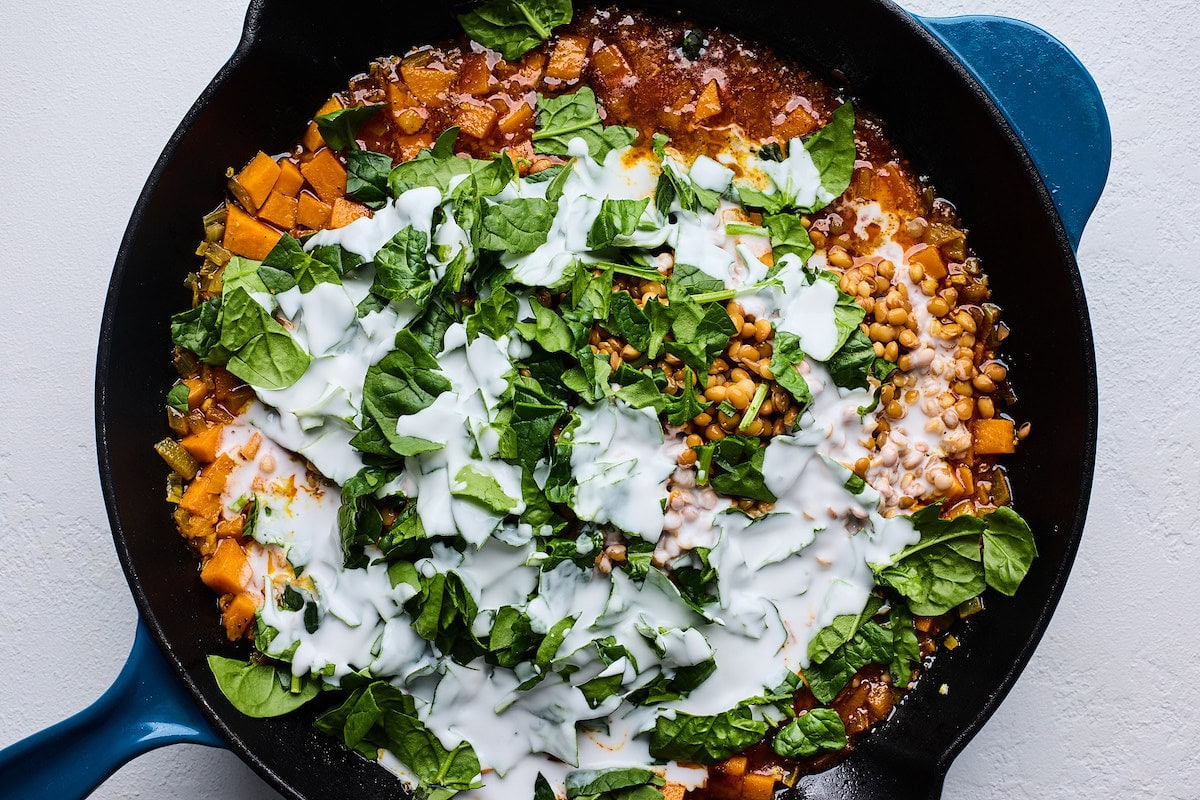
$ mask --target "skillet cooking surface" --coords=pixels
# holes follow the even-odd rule
[[[1003,350],[1020,390],[1019,419],[1032,421],[1033,433],[1008,468],[1016,504],[1037,535],[1040,554],[1015,599],[988,593],[987,611],[961,626],[962,648],[942,652],[894,717],[870,735],[837,768],[801,781],[804,797],[905,798],[937,797],[948,764],[1003,698],[1036,645],[1062,590],[1082,529],[1094,461],[1096,414],[1095,366],[1089,323],[1074,256],[1047,193],[1023,148],[1001,115],[965,71],[906,13],[883,0],[733,4],[717,0],[688,2],[685,16],[702,26],[719,26],[795,58],[848,92],[885,120],[893,140],[959,209],[993,283],[994,295],[1013,331]],[[285,795],[297,798],[398,796],[394,777],[311,728],[311,718],[330,703],[314,703],[297,714],[267,721],[240,715],[222,696],[204,662],[209,653],[245,658],[245,649],[225,641],[212,594],[199,581],[194,557],[175,532],[163,498],[164,470],[151,445],[164,435],[163,394],[172,381],[168,316],[187,304],[182,278],[192,268],[200,218],[224,196],[224,168],[242,164],[255,150],[285,151],[321,101],[375,58],[460,33],[447,7],[366,0],[339,26],[316,0],[253,0],[239,49],[182,122],[147,182],[119,251],[103,321],[97,373],[97,430],[101,477],[116,546],[142,616],[202,708],[237,753]],[[651,1],[629,5],[668,15],[675,4]]]

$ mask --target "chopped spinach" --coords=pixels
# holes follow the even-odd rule
[[[476,8],[458,17],[465,32],[475,41],[492,50],[498,51],[507,61],[516,60],[549,38],[554,27],[569,23],[572,18],[572,6],[570,0],[489,0]]]

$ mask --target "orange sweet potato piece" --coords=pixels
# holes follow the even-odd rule
[[[181,381],[188,387],[188,400],[189,408],[197,408],[203,400],[207,393],[207,387],[203,380],[196,378],[186,378]]]
[[[796,106],[788,115],[781,124],[775,128],[775,136],[786,142],[792,138],[808,135],[817,128],[818,120],[802,106]]]
[[[201,518],[207,521],[211,527],[220,516],[221,504],[220,495],[207,491],[205,482],[201,478],[197,478],[189,485],[180,501],[180,507],[193,516]]]
[[[241,592],[232,598],[223,613],[223,621],[228,639],[232,641],[242,638],[254,620],[258,604],[254,596],[246,592]]]
[[[235,179],[247,193],[255,207],[261,207],[270,193],[281,173],[281,168],[272,158],[260,150],[251,161],[237,175]]]
[[[179,443],[200,463],[210,463],[216,460],[222,436],[224,425],[215,425],[207,430],[184,437]]]
[[[1015,452],[1015,436],[1014,425],[1011,420],[1000,418],[974,420],[972,427],[974,452],[981,455],[1008,454]]]
[[[304,180],[297,165],[289,159],[284,158],[279,161],[280,174],[275,184],[273,191],[288,197],[295,198],[302,187]]]
[[[214,531],[212,522],[196,515],[188,514],[186,520],[182,522],[179,526],[180,533],[186,538],[191,539],[201,539],[213,536]]]
[[[436,109],[445,103],[447,91],[457,78],[458,74],[438,66],[429,66],[430,57],[429,53],[421,53],[405,59],[401,64],[401,76],[409,90],[423,105]]]
[[[273,191],[259,210],[259,218],[284,229],[290,229],[295,226],[297,211],[297,200],[293,197],[288,196],[277,191]]]
[[[589,41],[586,37],[567,35],[563,35],[556,44],[545,73],[546,77],[560,80],[571,81],[579,78],[585,65]]]
[[[310,122],[301,141],[304,148],[312,153],[326,145],[315,122]],[[341,102],[335,97],[330,97],[317,111],[314,115],[314,119],[342,108]]]
[[[488,92],[492,79],[492,75],[488,66],[486,54],[480,53],[466,56],[463,60],[460,68],[457,87],[460,92],[472,95],[482,95]]]
[[[686,788],[683,784],[673,783],[668,783],[662,787],[663,800],[684,800],[686,792]]]
[[[336,199],[345,195],[346,189],[346,171],[338,159],[329,148],[323,148],[312,159],[301,166],[301,172],[320,198],[327,203],[331,203]]]
[[[205,564],[201,572],[201,580],[211,589],[220,594],[240,593],[245,588],[252,575],[252,568],[241,546],[234,539],[226,538],[219,541],[213,555]]]
[[[498,118],[498,111],[489,105],[478,105],[470,103],[461,103],[458,108],[455,122],[460,128],[463,134],[479,139],[483,139],[490,133]]]
[[[748,763],[748,759],[744,756],[732,756],[717,765],[717,769],[727,775],[734,777],[742,777],[746,772]]]
[[[498,123],[498,128],[502,133],[511,134],[530,124],[533,119],[533,108],[526,102],[521,102],[500,119]]]
[[[224,519],[217,523],[215,533],[218,538],[225,538],[241,536],[244,530],[245,518],[239,515],[228,519]]]
[[[719,88],[715,80],[710,80],[697,100],[693,118],[693,123],[699,123],[720,113],[723,107],[720,98]]]
[[[947,269],[937,248],[925,245],[910,255],[908,260],[912,263],[918,263],[922,265],[925,275],[940,282],[947,274]]]
[[[233,254],[261,261],[279,240],[281,233],[247,214],[231,204],[228,211],[222,245]]]
[[[319,200],[313,195],[307,192],[302,192],[298,200],[297,221],[302,228],[318,229],[326,227],[329,221],[331,213],[331,206]]]
[[[333,204],[328,228],[334,229],[346,226],[355,220],[370,215],[369,211],[365,206],[345,198],[337,198]]]
[[[742,800],[772,800],[774,795],[775,779],[772,775],[746,774],[743,779],[742,788]]]

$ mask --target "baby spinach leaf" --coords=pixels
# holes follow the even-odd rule
[[[189,409],[189,390],[188,386],[182,383],[178,383],[171,388],[167,394],[167,405],[182,413],[187,413]]]
[[[835,384],[844,388],[866,388],[870,385],[868,378],[873,377],[882,381],[895,369],[896,365],[876,356],[872,342],[863,331],[859,328],[852,331],[841,348],[832,355],[826,363]]]
[[[566,410],[561,406],[519,401],[514,403],[513,414],[510,424],[514,433],[516,448],[516,459],[528,469],[532,470],[537,461],[545,454],[556,424]]]
[[[824,661],[837,649],[853,638],[861,626],[867,622],[879,611],[883,601],[878,595],[871,594],[864,609],[858,614],[839,615],[826,627],[820,630],[809,643],[808,654],[811,662],[820,663]]]
[[[221,327],[221,346],[232,354],[226,365],[229,371],[253,386],[269,390],[286,388],[299,379],[307,369],[311,358],[278,322],[242,288],[237,288],[225,299]]]
[[[554,27],[569,23],[572,18],[572,6],[569,0],[489,0],[474,10],[459,16],[460,24],[470,38],[488,48],[499,52],[507,60],[516,60],[549,38]]]
[[[388,178],[393,166],[392,159],[389,155],[360,149],[353,149],[346,154],[347,184],[347,194],[370,208],[379,209],[388,198]]]
[[[805,354],[801,348],[798,335],[785,331],[776,331],[775,344],[769,366],[777,383],[787,389],[802,408],[812,402],[812,395],[806,380],[798,368],[805,358]]]
[[[776,734],[772,746],[776,753],[786,758],[803,759],[812,757],[822,752],[835,752],[844,748],[847,743],[846,731],[840,718],[835,710],[827,708],[816,708],[798,716]]]
[[[696,61],[702,54],[704,47],[704,36],[703,32],[697,29],[690,29],[685,32],[680,45],[680,49],[685,58],[691,61]]]
[[[698,294],[721,291],[725,288],[724,283],[720,280],[710,276],[693,266],[681,263],[676,263],[666,285],[669,300],[674,304],[692,294]]]
[[[690,301],[672,302],[671,306],[673,317],[670,325],[675,341],[665,343],[666,351],[679,358],[699,375],[707,375],[712,362],[725,348],[735,332],[732,321],[724,308],[719,304],[709,304],[702,306]]]
[[[642,214],[649,205],[649,197],[638,200],[611,199],[605,198],[602,202],[600,211],[587,235],[587,245],[589,249],[598,250],[612,245],[615,239],[622,236],[629,237],[635,232]]]
[[[459,128],[452,127],[440,134],[433,148],[423,148],[414,158],[396,165],[389,174],[388,185],[393,197],[399,197],[404,191],[425,186],[435,186],[445,195],[449,190],[450,181],[457,176],[470,174],[474,169],[480,169],[487,163],[468,158],[458,158],[453,150]]]
[[[623,800],[628,795],[621,793],[619,798],[610,794],[637,787],[665,785],[664,779],[648,769],[618,767],[598,770],[576,770],[569,773],[566,778],[566,797],[570,800],[578,798],[595,798],[599,800]],[[662,795],[656,792],[656,796]]]
[[[559,352],[570,353],[575,351],[579,337],[564,318],[553,310],[544,306],[540,302],[535,301],[531,303],[536,322],[515,322],[515,329],[524,340],[536,342],[548,352]],[[586,330],[582,333],[586,337]]]
[[[986,581],[989,586],[1006,595],[1013,596],[1028,571],[1037,552],[1032,532],[1026,522],[1011,508],[1000,507],[984,517],[983,544],[983,563]]]
[[[663,314],[656,315],[652,321],[627,291],[611,292],[610,311],[607,326],[610,331],[621,336],[631,345],[649,358],[656,358],[661,351],[668,328],[669,322]],[[647,307],[653,310],[648,303]]]
[[[556,204],[540,198],[518,198],[488,206],[483,215],[482,228],[477,245],[482,249],[515,254],[531,253],[546,242],[557,208]]]
[[[759,439],[736,435],[726,437],[718,442],[713,452],[713,459],[723,471],[710,477],[710,482],[713,488],[722,494],[745,497],[766,502],[774,502],[776,498],[765,485],[762,469],[765,456],[765,448],[759,446]]]
[[[373,501],[375,493],[382,487],[388,477],[385,471],[372,467],[365,467],[343,484],[341,491],[341,502],[338,512],[338,525],[344,556],[344,565],[347,569],[364,568],[370,563],[363,550],[366,546],[376,544],[383,534],[383,522],[379,509]]]
[[[516,508],[520,501],[507,495],[494,477],[483,472],[472,465],[468,463],[459,470],[451,487],[451,495],[471,500],[495,513],[507,513]]]
[[[533,800],[556,800],[556,795],[546,778],[539,772],[535,781],[534,788]]]
[[[409,601],[408,609],[413,613],[413,631],[422,638],[432,642],[443,653],[450,655],[457,662],[465,665],[485,652],[485,648],[471,630],[478,612],[477,604],[459,575],[455,572],[436,573],[430,578],[422,581],[421,594]]]
[[[678,199],[681,209],[689,211],[695,211],[698,205],[696,194],[690,180],[685,176],[678,174],[672,164],[665,162],[656,185],[654,199],[656,210],[664,217],[669,214],[676,199]]]
[[[671,425],[682,426],[705,410],[708,404],[708,400],[703,400],[698,392],[694,373],[691,367],[686,367],[680,393],[675,396],[668,395],[668,401],[665,409],[668,421]]]
[[[480,767],[478,759],[470,745],[464,742],[449,750],[417,717],[415,705],[411,698],[384,681],[376,681],[352,692],[344,703],[319,717],[314,724],[317,729],[344,742],[348,746],[370,758],[376,758],[379,749],[388,749],[415,774],[424,790],[436,790],[429,795],[446,798],[479,785]]]
[[[399,231],[375,256],[376,273],[371,288],[372,293],[393,301],[410,299],[419,306],[424,306],[429,300],[435,285],[431,268],[426,259],[428,236],[410,225]]]
[[[774,260],[777,267],[783,257],[790,254],[799,257],[802,264],[806,263],[814,252],[814,247],[807,232],[797,215],[787,213],[766,215],[763,220],[763,224],[769,232]]]
[[[363,392],[363,404],[364,416],[374,422],[395,453],[404,456],[441,448],[440,444],[396,434],[397,419],[402,415],[413,414],[430,405],[437,395],[452,388],[450,383],[437,369],[438,363],[409,329],[398,332],[395,341],[396,349],[367,370]]]
[[[530,620],[525,612],[513,606],[504,606],[497,611],[488,642],[488,662],[511,669],[520,663],[532,660],[533,654],[543,638],[532,630]]]
[[[518,301],[512,293],[502,286],[497,286],[488,297],[477,303],[475,313],[466,319],[468,339],[472,341],[482,331],[493,339],[511,333],[518,316]]]
[[[764,739],[768,730],[767,722],[755,719],[749,706],[741,705],[734,709],[711,716],[699,716],[678,712],[673,719],[659,716],[650,737],[650,753],[657,759],[681,761],[702,764],[710,764],[742,751]]]
[[[604,126],[601,120],[594,92],[590,87],[583,87],[572,94],[566,94],[556,97],[547,97],[539,94],[537,100],[537,125],[532,136],[536,153],[543,154],[567,156],[569,140],[579,137],[586,142],[592,158],[601,163],[609,151],[625,147],[633,143],[637,137],[636,129],[618,126]]]
[[[207,363],[222,364],[226,355],[219,347],[222,315],[222,297],[214,297],[191,309],[172,315],[170,322],[171,338],[174,345],[190,350]]]
[[[819,702],[830,703],[859,669],[871,663],[890,664],[894,657],[892,633],[873,621],[862,624],[851,639],[819,663],[814,662],[804,670],[804,677],[810,689]]]
[[[283,235],[262,262],[263,266],[259,273],[262,279],[271,283],[269,287],[275,293],[280,287],[274,283],[282,279],[286,285],[286,279],[272,274],[271,269],[290,275],[295,285],[300,287],[301,292],[307,293],[319,283],[341,283],[339,272],[331,265],[315,258],[304,250],[300,243],[289,235]]]
[[[600,321],[608,318],[612,299],[613,272],[611,268],[604,269],[593,275],[589,268],[581,268],[576,271],[572,284],[570,300],[573,308],[581,318],[588,316],[588,311],[593,320]]]
[[[923,508],[911,516],[911,522],[921,535],[920,540],[897,554],[890,565],[876,570],[877,579],[905,596],[913,613],[931,616],[940,615],[982,592],[986,585],[981,550],[981,538],[985,529],[984,521],[967,513],[950,520],[940,519],[940,504]]]
[[[227,295],[237,288],[243,288],[248,292],[268,292],[269,290],[259,275],[261,262],[234,255],[225,266],[221,273],[222,285],[222,296]]]
[[[344,150],[357,147],[356,138],[357,131],[388,104],[382,103],[345,108],[316,117],[314,120],[323,139],[334,150]]]
[[[211,655],[206,660],[224,696],[243,714],[256,718],[265,718],[283,715],[295,710],[316,697],[321,691],[319,683],[312,680],[301,681],[298,692],[291,692],[291,674],[271,665],[248,663],[232,659]]]
[[[852,104],[847,102],[835,110],[829,123],[812,135],[804,144],[820,174],[822,188],[835,199],[847,190],[852,177],[856,151],[854,135],[855,116]]]
[[[914,628],[912,615],[898,603],[889,610],[889,627],[892,638],[893,655],[889,665],[894,685],[902,689],[911,681],[913,673],[921,664],[921,656],[919,642]]]

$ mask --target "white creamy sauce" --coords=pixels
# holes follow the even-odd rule
[[[868,448],[877,423],[856,413],[871,402],[872,392],[837,388],[823,365],[839,345],[836,286],[808,275],[797,257],[779,259],[778,284],[740,297],[746,310],[797,336],[808,357],[800,366],[814,398],[793,433],[771,438],[762,467],[766,485],[778,498],[772,512],[753,521],[677,464],[683,433],[666,436],[656,413],[612,399],[576,408],[570,440],[571,507],[580,520],[615,528],[655,546],[656,564],[698,564],[694,548],[709,548],[721,599],[697,612],[657,566],[639,584],[618,568],[608,575],[567,560],[543,571],[531,527],[508,518],[523,511],[521,467],[500,459],[498,421],[517,359],[534,351],[514,333],[494,339],[482,333],[469,342],[462,322],[449,326],[437,362],[450,387],[424,409],[398,419],[395,433],[429,445],[377,494],[413,497],[433,553],[414,565],[422,577],[456,573],[480,609],[472,632],[486,636],[499,609],[510,605],[527,613],[533,631],[544,634],[568,618],[571,624],[544,675],[531,663],[508,669],[453,662],[416,634],[404,605],[416,591],[405,582],[393,588],[384,563],[346,570],[337,520],[339,491],[309,475],[302,457],[339,485],[363,468],[362,455],[349,444],[362,422],[363,383],[367,370],[393,349],[395,337],[420,311],[397,303],[359,318],[356,305],[369,293],[370,264],[334,283],[255,298],[282,320],[313,361],[303,376],[287,390],[262,390],[242,423],[228,427],[221,447],[236,459],[223,499],[229,516],[255,497],[254,588],[263,594],[262,622],[277,631],[265,652],[289,657],[295,674],[322,674],[330,683],[364,668],[413,694],[420,718],[448,748],[470,741],[483,767],[483,788],[465,794],[486,800],[526,797],[538,771],[560,788],[569,769],[651,764],[646,736],[661,715],[720,713],[781,684],[787,674],[808,666],[808,645],[838,615],[860,613],[874,585],[872,568],[919,538],[906,519],[881,513],[900,489],[896,463],[938,465],[948,446],[940,408],[892,423],[906,445],[890,463]],[[570,143],[572,162],[546,243],[530,254],[501,256],[516,281],[533,286],[556,284],[575,260],[597,260],[585,242],[604,199],[652,198],[660,169],[667,168],[711,192],[728,193],[742,152],[697,159],[686,172],[677,161],[631,160],[628,150],[613,151],[598,165],[578,138]],[[626,246],[674,248],[674,263],[691,265],[733,289],[752,286],[765,278],[769,239],[750,233],[728,235],[727,224],[748,222],[742,208],[724,199],[715,213],[674,208],[668,221],[650,204]],[[336,243],[368,260],[407,225],[431,236],[430,269],[436,277],[471,243],[439,189],[411,189],[369,217],[311,237],[306,247]],[[793,139],[785,162],[756,161],[748,176],[765,191],[785,193],[801,206],[829,200],[803,142]],[[621,696],[712,658],[715,673],[683,699],[638,708]],[[860,209],[856,234],[881,233],[877,253],[907,275],[904,258],[878,205]],[[468,473],[496,484],[513,503],[508,513],[494,511],[465,495]],[[316,600],[320,623],[310,634],[302,613],[279,603],[288,582]],[[942,389],[953,352],[934,347],[914,375]],[[591,708],[579,687],[596,678],[619,679],[620,691]],[[520,180],[489,201],[544,196],[548,183]],[[871,457],[867,488],[857,495],[846,488],[850,463]],[[706,772],[671,763],[665,775],[690,787],[704,784]],[[595,643],[611,636],[627,653],[606,664]],[[413,775],[388,752],[380,763],[411,783]],[[931,319],[924,308],[915,312],[926,342]],[[254,458],[242,455],[256,431],[263,436]],[[533,317],[528,297],[518,295],[521,320]],[[533,478],[544,487],[550,466],[542,461]],[[582,535],[580,553],[590,553],[591,541]]]

